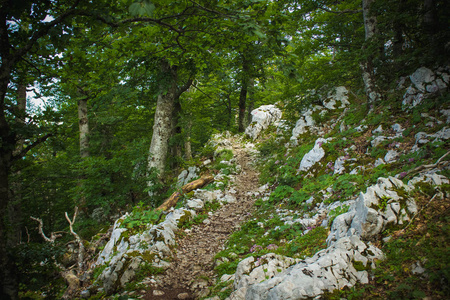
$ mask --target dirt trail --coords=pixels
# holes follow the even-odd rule
[[[222,248],[229,235],[244,221],[248,218],[253,208],[254,199],[249,192],[258,189],[258,175],[250,165],[250,155],[237,143],[232,146],[237,161],[241,166],[242,172],[236,176],[235,186],[237,202],[224,205],[211,216],[209,217],[210,223],[193,226],[191,232],[183,238],[177,238],[176,252],[170,266],[163,275],[158,276],[156,286],[145,295],[144,299],[152,300],[187,299],[195,299],[207,295],[209,286],[213,285],[214,271],[214,257]]]

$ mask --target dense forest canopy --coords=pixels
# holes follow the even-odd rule
[[[197,1],[137,0],[47,0],[43,1],[17,0],[0,0],[0,216],[1,299],[18,299],[19,272],[27,263],[21,253],[44,252],[45,246],[30,215],[43,220],[47,233],[68,228],[63,212],[73,212],[75,205],[80,209],[77,231],[86,240],[121,212],[140,202],[155,207],[171,192],[171,177],[197,157],[207,156],[203,146],[213,133],[224,130],[243,132],[250,119],[250,110],[262,104],[284,103],[287,116],[294,119],[303,107],[314,104],[316,95],[338,85],[350,86],[369,105],[383,98],[383,92],[396,85],[395,79],[421,66],[435,67],[449,62],[449,2],[442,0],[410,0],[388,1],[362,0],[331,1],[293,0]],[[44,107],[38,108],[33,104],[36,99],[47,99]],[[28,241],[27,252],[21,251]]]

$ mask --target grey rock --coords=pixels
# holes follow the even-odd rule
[[[198,211],[202,210],[204,206],[204,202],[202,200],[198,199],[187,200],[186,206],[190,209],[192,209]]]
[[[392,129],[397,133],[402,133],[404,130],[400,124],[396,123],[397,124],[392,125]]]
[[[318,138],[316,141],[314,146],[312,150],[305,154],[300,163],[300,165],[298,169],[298,172],[305,171],[309,170],[314,164],[318,162],[325,156],[325,152],[323,148],[321,147],[323,143],[327,143],[327,142],[332,139],[328,138],[329,139]]]
[[[85,290],[81,291],[80,296],[82,297],[80,298],[87,299],[91,296],[90,290],[86,289],[88,290]]]
[[[308,131],[308,129],[315,125],[315,122],[312,117],[313,110],[311,109],[302,112],[302,116],[298,119],[295,126],[292,131],[291,142],[291,144],[296,145],[297,145],[297,140],[298,136]]]
[[[373,134],[382,133],[383,132],[382,125],[378,125],[380,126],[378,127],[372,131]]]
[[[435,80],[435,76],[434,72],[427,68],[423,67],[422,67],[418,69],[411,75],[410,74],[410,79],[412,83],[419,91],[424,92],[425,92],[426,88],[426,85],[430,83]]]
[[[346,161],[346,157],[345,156],[341,156],[336,159],[334,166],[334,174],[343,174],[345,171],[344,162]]]
[[[368,275],[367,271],[357,271],[352,265],[356,261],[370,269],[374,266],[374,260],[383,258],[381,251],[377,248],[373,246],[368,246],[357,237],[347,237],[341,239],[331,247],[318,252],[312,257],[298,263],[273,276],[269,276],[269,279],[260,281],[259,280],[247,281],[245,285],[240,283],[238,278],[236,278],[235,286],[243,286],[232,293],[229,299],[307,299],[317,297],[328,291],[330,292],[336,289],[340,289],[346,286],[352,286],[357,282],[368,283]],[[250,268],[247,268],[251,275],[255,269]]]
[[[354,129],[359,132],[365,132],[363,131],[367,130],[368,127],[365,125],[361,125],[354,128]]]
[[[376,147],[381,144],[381,143],[387,139],[386,137],[382,136],[378,136],[374,138],[371,142],[372,147]]]
[[[245,131],[246,135],[255,140],[263,130],[267,129],[269,125],[273,124],[281,119],[282,114],[281,110],[274,105],[264,105],[256,109],[251,112],[252,116],[252,121]]]
[[[324,102],[324,106],[329,109],[333,110],[337,108],[344,108],[351,103],[348,100],[348,90],[343,86],[339,86],[329,93],[327,98]]]
[[[381,158],[379,158],[375,161],[374,166],[374,167],[378,167],[380,165],[385,164],[385,161]]]
[[[398,158],[399,154],[397,151],[393,150],[389,150],[386,155],[385,154],[384,160],[386,163],[390,163],[393,162]]]

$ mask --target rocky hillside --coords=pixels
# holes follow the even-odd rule
[[[450,99],[448,94],[449,70],[419,68],[411,77],[401,79],[396,90],[388,92],[386,101],[368,107],[345,87],[334,88],[322,98],[321,105],[310,106],[302,111],[295,122],[285,119],[282,105],[268,105],[252,111],[253,121],[246,131],[246,137],[227,134],[218,135],[206,146],[211,158],[179,175],[179,187],[205,173],[214,173],[215,182],[202,189],[185,195],[181,202],[165,216],[138,208],[116,221],[109,241],[98,256],[93,273],[94,283],[80,294],[85,298],[112,295],[150,299],[303,299],[319,297],[328,299],[409,298],[444,299],[449,293],[449,178]],[[259,182],[254,167],[259,171]]]

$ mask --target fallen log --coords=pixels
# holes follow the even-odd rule
[[[202,177],[201,178],[193,181],[183,186],[180,191],[175,192],[158,207],[157,206],[156,210],[161,210],[166,211],[175,206],[180,198],[183,194],[188,193],[198,188],[200,188],[214,181],[214,177],[210,175]]]

